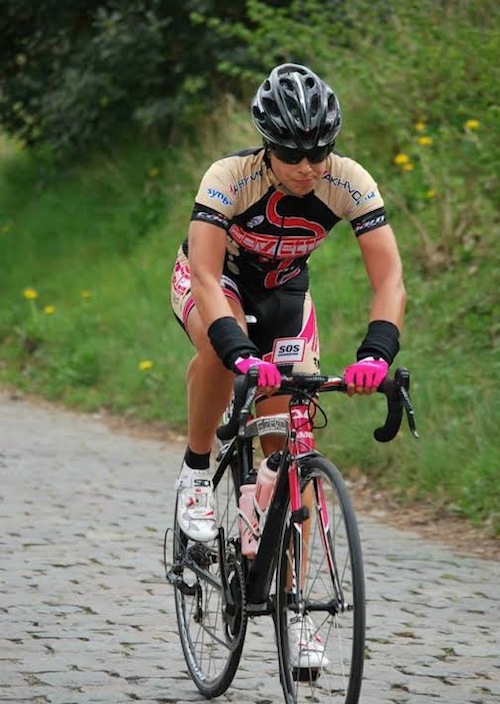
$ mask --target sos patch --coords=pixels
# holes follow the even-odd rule
[[[306,338],[280,338],[274,341],[272,356],[272,362],[275,364],[293,363],[302,362],[304,358],[306,342]]]

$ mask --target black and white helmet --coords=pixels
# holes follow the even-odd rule
[[[267,79],[260,86],[252,102],[251,110],[254,124],[267,143],[304,151],[332,145],[341,128],[342,118],[338,99],[330,87],[311,70],[304,66],[296,64],[283,64],[274,68]]]

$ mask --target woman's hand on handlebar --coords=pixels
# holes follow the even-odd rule
[[[257,357],[250,356],[248,357],[239,357],[234,364],[235,371],[240,374],[245,374],[254,367],[257,371],[257,387],[267,394],[272,394],[280,388],[282,377],[276,365],[265,361]]]
[[[376,392],[388,374],[389,366],[385,360],[372,357],[368,357],[350,365],[345,369],[343,377],[347,387],[347,393],[350,397],[355,394],[371,394]]]

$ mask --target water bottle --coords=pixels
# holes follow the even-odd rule
[[[281,452],[275,452],[263,460],[260,466],[257,477],[255,497],[259,507],[263,512],[267,509],[272,495],[274,491],[277,476],[277,472],[281,457]]]
[[[244,556],[251,559],[255,556],[258,545],[258,538],[259,522],[255,510],[256,482],[256,473],[254,472],[247,478],[247,482],[240,487],[240,497],[239,502],[240,516],[239,520],[241,543],[241,551]]]

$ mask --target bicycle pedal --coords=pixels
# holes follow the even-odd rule
[[[166,575],[166,579],[173,587],[177,589],[186,596],[194,596],[197,592],[198,586],[196,583],[192,585],[187,584],[184,580],[181,574],[177,573],[175,570],[179,568],[172,568]]]

